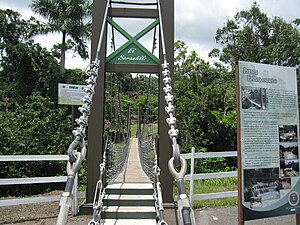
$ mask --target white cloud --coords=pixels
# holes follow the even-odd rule
[[[232,18],[238,11],[249,9],[253,3],[253,1],[245,0],[211,0],[207,1],[193,0],[175,0],[175,40],[179,39],[187,43],[190,50],[196,50],[199,55],[205,60],[209,60],[207,54],[212,48],[217,47],[215,40],[215,33],[217,29],[223,27],[228,18]],[[300,7],[299,0],[256,0],[260,6],[262,11],[267,13],[269,17],[280,16],[288,22],[290,22],[295,18],[300,17],[299,15]],[[33,1],[29,0],[0,0],[0,8],[11,8],[21,13],[24,18],[29,18],[32,14],[28,6]],[[79,58],[73,58],[73,54],[67,54],[67,67],[72,68],[76,67],[85,68],[88,64],[88,63]],[[62,37],[58,36],[50,36],[48,37],[39,37],[35,39],[50,50],[54,43],[58,43]],[[131,27],[139,25],[137,23],[131,23]],[[150,0],[143,0],[147,2]]]
[[[207,55],[213,47],[217,47],[215,40],[215,33],[217,29],[223,27],[228,18],[233,18],[236,13],[242,10],[248,10],[253,3],[253,1],[245,0],[211,0],[207,1],[191,0],[175,0],[175,39],[179,39],[187,43],[189,50],[195,50],[204,59],[210,61]],[[300,7],[299,0],[257,0],[260,7],[263,12],[267,13],[269,17],[279,16],[288,22],[290,22],[295,18],[300,17],[299,13]]]

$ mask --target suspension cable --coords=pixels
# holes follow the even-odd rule
[[[99,179],[96,185],[95,193],[93,203],[93,219],[90,221],[89,221],[88,225],[95,225],[99,224],[100,217],[103,206],[103,200],[105,195],[104,178],[105,173],[107,165],[107,152],[109,151],[111,144],[111,140],[107,136],[105,147],[105,149],[103,153],[103,162],[99,165],[100,173]]]
[[[148,80],[148,88],[146,100],[146,108],[144,118],[143,132],[144,134],[145,124],[148,125],[149,121],[148,117],[149,117],[150,106],[149,101],[150,103],[151,87],[151,82],[152,74],[150,73]],[[157,28],[155,25],[153,35],[152,53],[153,55],[156,48],[156,40],[157,42],[156,35]]]
[[[139,140],[138,143],[140,159],[140,162],[145,173],[150,179],[153,182],[154,190],[153,196],[155,200],[155,207],[157,218],[157,224],[160,225],[168,225],[164,218],[164,211],[162,194],[160,181],[159,179],[160,173],[160,169],[158,165],[157,164],[157,157],[156,150],[154,142],[154,137],[153,133],[152,135],[147,134],[147,135],[140,136],[140,132],[138,131],[139,137],[138,135]]]
[[[155,189],[154,195],[155,201],[156,215],[157,213],[158,223],[160,225],[168,225],[164,218],[164,211],[162,194],[161,185],[159,178],[160,174],[160,169],[157,165],[157,155],[155,159],[156,161],[156,165],[152,168],[154,169],[155,177],[154,184],[156,188]]]
[[[121,83],[118,75],[117,77],[117,103],[118,121],[119,127],[121,128],[122,134],[122,136],[123,140],[125,136],[124,133],[124,128],[122,115],[121,102],[120,95],[121,87]]]
[[[166,95],[165,98],[166,104],[167,102],[167,107],[165,107],[165,110],[169,116],[169,118],[167,118],[167,122],[170,128],[168,133],[172,142],[173,154],[174,161],[175,165],[175,167],[180,165],[180,156],[179,147],[177,143],[177,139],[179,131],[176,128],[176,119],[174,115],[174,104],[173,106],[174,97],[172,93],[171,79],[169,67],[169,63],[167,61],[167,56],[165,44],[163,25],[162,26],[163,22],[162,20],[161,11],[160,0],[156,0],[158,1],[158,6],[160,23],[161,39],[163,58],[163,62],[162,66],[163,70],[162,73],[164,77],[163,80],[165,86],[163,89]]]
[[[174,178],[177,182],[179,197],[177,201],[178,208],[177,212],[178,218],[178,222],[182,225],[196,225],[196,224],[192,208],[191,208],[184,184],[184,177],[186,173],[187,168],[187,164],[185,159],[180,155],[179,147],[177,143],[177,139],[179,131],[176,128],[176,119],[174,115],[175,109],[173,104],[174,98],[172,93],[171,78],[170,72],[169,65],[167,61],[167,54],[165,44],[164,32],[163,25],[161,8],[161,4],[160,0],[157,0],[158,6],[160,24],[161,40],[163,57],[162,72],[164,78],[163,79],[165,86],[163,89],[165,93],[165,100],[167,104],[167,107],[165,107],[165,110],[169,116],[169,118],[167,118],[167,122],[170,128],[168,133],[171,140],[172,141],[173,157],[169,160],[168,165],[170,172]],[[177,172],[176,167],[180,167],[181,167],[179,172]]]
[[[106,25],[106,19],[108,12],[109,4],[109,0],[107,0],[103,21],[98,43],[97,50],[94,62],[89,65],[85,72],[88,76],[88,80],[87,78],[86,81],[88,85],[84,90],[86,94],[82,100],[84,104],[79,109],[82,115],[74,121],[80,126],[72,132],[75,138],[68,148],[69,159],[67,163],[67,172],[68,176],[65,188],[60,200],[60,210],[57,218],[56,225],[66,225],[67,221],[68,212],[72,202],[73,197],[71,193],[72,193],[73,186],[76,174],[78,173],[79,168],[86,156],[87,150],[85,139],[85,135],[86,129],[88,125],[88,119],[90,112],[90,108],[92,103],[92,99],[95,92],[94,90],[95,88],[98,72],[100,65],[100,51],[101,45],[103,38]],[[76,149],[80,147],[81,149],[79,153]]]

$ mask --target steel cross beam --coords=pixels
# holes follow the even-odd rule
[[[128,39],[128,41],[120,47],[109,56],[107,57],[106,61],[109,62],[112,60],[121,53],[133,44],[134,44],[148,57],[152,60],[154,64],[159,64],[160,62],[158,58],[154,56],[151,52],[137,41],[149,32],[155,27],[159,24],[159,19],[157,19],[137,34],[133,37],[114,21],[110,18],[108,16],[107,21],[110,24],[126,38]]]

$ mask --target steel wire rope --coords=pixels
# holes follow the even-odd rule
[[[149,119],[148,119],[150,107],[149,100],[151,93],[151,82],[152,74],[150,73],[148,80],[148,85],[146,101],[146,107],[144,117],[144,122],[142,131],[144,134],[144,130],[147,124],[147,130],[148,128]],[[153,35],[152,53],[153,55],[156,48],[156,43],[157,39],[156,38],[157,28],[155,25]]]
[[[140,159],[142,167],[142,168],[148,177],[152,180],[154,175],[153,172],[153,168],[155,165],[154,159],[151,160],[149,157],[149,154],[150,156],[153,145],[153,141],[152,139],[144,141],[147,139],[147,135],[149,135],[149,123],[148,125],[149,119],[148,120],[149,115],[150,105],[151,86],[151,82],[152,74],[150,74],[148,80],[148,84],[146,102],[146,107],[145,112],[143,116],[144,120],[142,131],[143,132],[139,132],[140,136],[139,137],[140,155]],[[153,36],[152,49],[152,53],[153,55],[156,48],[156,42],[157,40],[156,35],[157,31],[157,27],[155,27],[154,29]],[[145,132],[145,129],[147,129],[147,132]]]
[[[111,47],[114,52],[116,49],[115,43],[116,43],[115,39],[114,28],[112,25],[111,28],[112,35],[111,42]],[[119,88],[120,88],[118,84],[120,84],[120,80],[118,78],[117,80],[117,93],[118,103],[118,107],[121,112],[119,115],[123,114],[122,113],[120,105],[120,97],[119,92],[120,92]],[[122,119],[119,118],[119,123],[120,121],[122,128],[123,126]],[[112,3],[114,3],[112,0],[110,3],[110,7],[112,7]],[[123,136],[122,138],[126,137],[124,136],[124,132],[122,132],[122,136]],[[113,19],[112,17],[111,19]]]
[[[104,180],[106,169],[107,157],[107,153],[109,150],[111,145],[111,141],[108,135],[106,138],[105,146],[103,154],[103,160],[99,167],[100,172],[99,179],[97,182],[94,196],[93,205],[93,219],[89,221],[88,225],[97,225],[97,224],[101,217],[101,213],[103,206],[103,201],[105,194],[105,180]]]
[[[154,133],[148,134],[150,133],[144,131],[146,126],[149,122],[149,113],[150,107],[149,107],[151,91],[151,82],[152,74],[150,74],[148,82],[148,87],[146,105],[146,109],[144,115],[142,133],[141,132],[140,121],[141,117],[139,112],[138,133],[138,145],[140,158],[140,162],[142,166],[142,168],[145,173],[151,180],[153,182],[154,190],[153,196],[155,200],[155,207],[157,218],[157,224],[162,225],[167,225],[167,223],[164,219],[164,212],[162,194],[159,178],[160,174],[160,170],[157,164],[157,158],[156,151],[154,143]],[[152,55],[156,47],[156,28],[155,26],[153,38],[153,42]]]
[[[176,119],[174,115],[175,114],[174,99],[172,92],[172,84],[170,71],[169,67],[169,63],[167,61],[167,54],[166,50],[162,16],[161,1],[157,0],[158,6],[158,11],[160,23],[161,40],[163,59],[162,69],[163,81],[165,85],[163,89],[165,93],[165,100],[167,104],[165,110],[169,116],[166,120],[170,128],[168,133],[170,138],[172,142],[173,156],[168,163],[169,170],[172,175],[176,181],[178,189],[179,195],[177,200],[178,212],[179,223],[185,225],[196,225],[194,216],[193,211],[190,205],[190,202],[188,198],[184,184],[184,177],[186,173],[187,168],[187,164],[185,159],[180,155],[179,147],[177,143],[177,139],[179,131],[176,128]],[[175,167],[180,167],[180,171],[178,172]]]
[[[109,183],[113,182],[116,177],[120,174],[124,167],[128,150],[129,142],[129,136],[127,135],[125,139],[125,129],[128,134],[129,132],[127,126],[127,131],[123,123],[123,119],[122,115],[123,113],[121,108],[120,87],[120,81],[118,76],[114,73],[110,73],[110,80],[111,78],[110,85],[110,100],[111,98],[110,105],[111,105],[110,112],[111,123],[110,130],[111,135],[113,135],[111,138],[113,141],[111,149],[108,153],[109,154],[108,158],[107,169],[107,182]],[[113,85],[116,84],[116,94],[114,94]],[[112,44],[110,48],[114,48]],[[114,43],[114,41],[110,42]]]
[[[108,171],[108,178],[107,176],[108,183],[111,183],[123,169],[125,162],[128,149],[129,138],[128,134],[125,139],[125,134],[124,134],[126,129],[123,123],[123,119],[121,107],[121,101],[119,91],[120,93],[120,87],[118,78],[115,73],[111,74],[112,79],[112,83],[117,83],[116,93],[116,97],[111,96],[112,102],[111,100],[111,105],[114,106],[114,120],[112,117],[111,133],[115,137],[112,137],[113,142],[111,151],[109,152]],[[129,132],[127,127],[127,133]],[[129,119],[127,117],[127,122]]]
[[[61,197],[59,205],[60,207],[59,212],[56,223],[58,225],[66,225],[67,221],[68,212],[72,202],[73,197],[72,195],[72,191],[75,178],[82,163],[86,156],[87,149],[85,139],[85,132],[88,125],[88,119],[90,112],[90,107],[92,103],[92,98],[94,94],[94,90],[96,83],[98,72],[100,65],[100,51],[106,25],[106,19],[108,12],[109,5],[110,1],[107,0],[105,9],[104,10],[104,14],[103,23],[99,35],[99,39],[95,57],[94,61],[89,65],[85,72],[89,76],[86,80],[88,85],[84,90],[86,94],[82,100],[83,104],[79,109],[82,115],[74,121],[80,126],[72,132],[75,138],[68,148],[69,159],[67,163],[67,173],[68,175],[66,184],[65,189]],[[75,149],[81,147],[80,153]]]

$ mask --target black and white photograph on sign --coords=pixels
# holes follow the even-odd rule
[[[279,189],[282,190],[291,189],[291,178],[282,177],[284,178],[279,178]]]
[[[280,142],[279,148],[280,158],[282,160],[290,160],[299,159],[298,152],[298,142]]]
[[[299,160],[280,160],[280,177],[294,177],[299,176]]]
[[[279,125],[279,141],[282,142],[297,142],[298,140],[297,130],[297,126],[295,125]]]
[[[244,202],[250,202],[250,208],[256,208],[263,207],[263,203],[270,200],[279,199],[280,197],[279,174],[279,168],[264,168],[260,169],[250,169],[244,170]]]
[[[262,88],[252,87],[242,86],[241,88],[242,96],[241,94],[242,104],[242,109],[250,109],[267,110],[267,105],[268,101],[267,94],[267,90],[266,88]]]

